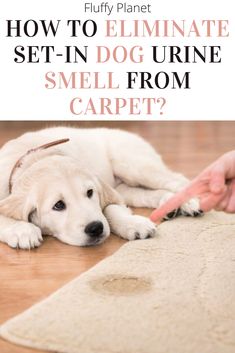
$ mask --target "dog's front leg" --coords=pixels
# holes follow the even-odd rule
[[[15,248],[28,249],[40,246],[43,239],[40,228],[31,223],[23,221],[19,221],[0,215],[0,241],[7,243],[11,247]]]
[[[111,232],[125,239],[131,240],[148,238],[154,236],[156,232],[155,224],[151,222],[148,218],[142,216],[136,215],[132,215],[131,210],[125,206],[112,204],[107,206],[104,211],[104,213],[109,223],[111,230]]]

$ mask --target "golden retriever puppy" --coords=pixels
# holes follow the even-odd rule
[[[58,127],[27,133],[5,144],[0,151],[0,240],[12,247],[27,249],[39,246],[43,239],[42,234],[51,235],[70,245],[84,246],[100,244],[109,236],[110,232],[129,240],[142,239],[154,236],[156,227],[150,220],[144,217],[132,214],[128,206],[156,208],[187,184],[188,180],[182,175],[172,172],[166,167],[157,153],[148,143],[138,136],[124,131],[101,128],[97,129],[81,129]],[[168,217],[173,217],[179,214],[194,216],[200,214],[198,199],[192,199]],[[70,139],[65,141],[60,139]]]

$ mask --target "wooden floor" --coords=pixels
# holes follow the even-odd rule
[[[39,249],[28,251],[14,250],[3,244],[0,244],[0,324],[29,307],[36,302],[45,298],[51,293],[117,250],[125,241],[112,235],[103,245],[91,248],[80,248],[67,245],[49,237],[45,238],[43,245]],[[70,124],[82,127],[106,126],[111,127],[116,127],[132,131],[141,135],[154,145],[157,150],[161,153],[164,159],[172,169],[179,171],[191,178],[209,163],[223,153],[235,148],[235,122],[128,122],[90,123]],[[50,125],[49,123],[35,122],[0,122],[0,145],[28,130],[33,130]],[[0,339],[0,353],[29,353],[35,351],[10,344]],[[138,213],[149,215],[149,210],[138,210]]]

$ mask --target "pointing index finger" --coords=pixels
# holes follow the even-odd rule
[[[202,180],[194,179],[187,187],[175,195],[171,198],[164,204],[157,209],[153,211],[151,215],[150,214],[150,219],[155,222],[160,220],[169,213],[174,210],[180,207],[180,206],[191,198],[196,196],[203,192],[205,192],[208,188],[208,181],[206,180]]]

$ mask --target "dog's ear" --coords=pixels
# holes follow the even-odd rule
[[[116,190],[101,180],[97,178],[95,178],[95,180],[99,195],[100,199],[100,203],[102,210],[106,207],[111,204],[122,204],[124,203],[121,197]]]
[[[35,210],[35,207],[30,200],[24,193],[18,193],[16,194],[12,194],[10,195],[6,198],[0,201],[0,214],[4,215],[4,216],[18,220],[29,221],[30,214]]]

